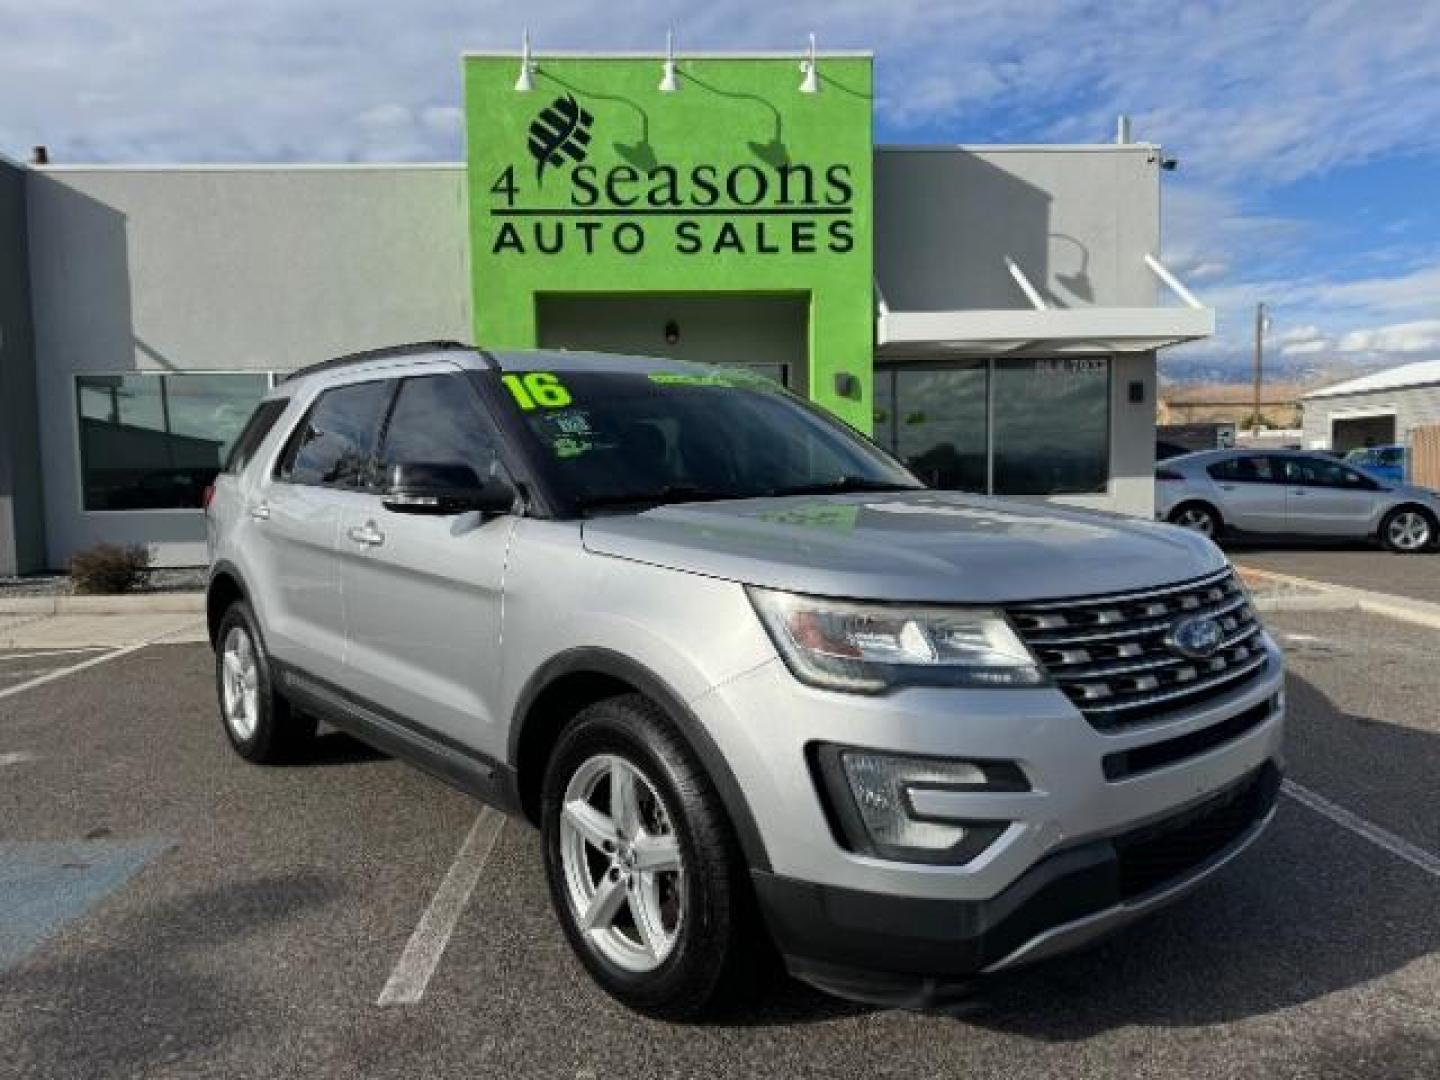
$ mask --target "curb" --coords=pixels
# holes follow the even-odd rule
[[[197,592],[162,593],[108,596],[69,596],[0,598],[0,615],[128,615],[151,614],[199,614],[205,611],[205,595]]]
[[[1432,629],[1440,629],[1440,604],[1389,594],[1351,588],[1320,581],[1240,566],[1236,566],[1244,579],[1261,581],[1296,590],[1293,594],[1256,598],[1262,610],[1280,611],[1291,610],[1357,610]]]

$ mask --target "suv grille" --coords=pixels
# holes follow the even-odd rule
[[[1104,730],[1143,722],[1231,691],[1257,674],[1266,662],[1260,624],[1234,572],[1229,568],[1201,579],[1142,592],[1013,606],[1007,609],[1015,627],[1053,679],[1095,727]],[[1166,644],[1167,635],[1182,616],[1213,616],[1221,629],[1222,643],[1213,654],[1202,659],[1188,658]]]

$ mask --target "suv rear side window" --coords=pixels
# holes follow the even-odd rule
[[[353,384],[323,391],[291,437],[276,474],[279,479],[298,484],[363,489],[371,484],[371,470],[380,423],[395,384],[393,379]]]
[[[490,476],[498,454],[498,437],[488,417],[484,416],[469,384],[460,376],[433,375],[408,378],[402,382],[387,428],[380,459],[382,479],[393,464],[466,465],[474,469],[481,480]]]
[[[1212,479],[1231,482],[1266,483],[1280,482],[1280,478],[1271,458],[1265,456],[1249,455],[1227,459],[1211,465],[1206,469]]]
[[[260,401],[233,445],[224,467],[226,473],[237,473],[243,471],[289,404],[288,397]]]

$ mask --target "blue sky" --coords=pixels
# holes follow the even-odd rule
[[[1262,298],[1273,306],[1272,352],[1296,362],[1378,364],[1440,357],[1440,7],[1438,0],[1214,0],[1207,2],[1036,0],[790,0],[711,0],[705,3],[610,0],[339,2],[332,0],[0,0],[0,152],[22,158],[39,142],[64,162],[451,160],[460,157],[459,54],[465,48],[515,47],[527,21],[538,48],[655,49],[673,24],[682,48],[799,49],[812,29],[823,47],[874,49],[877,65],[876,127],[879,141],[932,142],[1105,141],[1120,111],[1134,116],[1136,138],[1163,143],[1181,167],[1165,178],[1165,258],[1219,314],[1219,333],[1188,354],[1240,372],[1248,363],[1251,305]]]

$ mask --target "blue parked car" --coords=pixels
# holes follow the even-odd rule
[[[1406,476],[1406,448],[1402,445],[1388,445],[1351,450],[1344,459],[1347,463],[1359,467],[1380,479],[1395,483],[1404,483]]]

